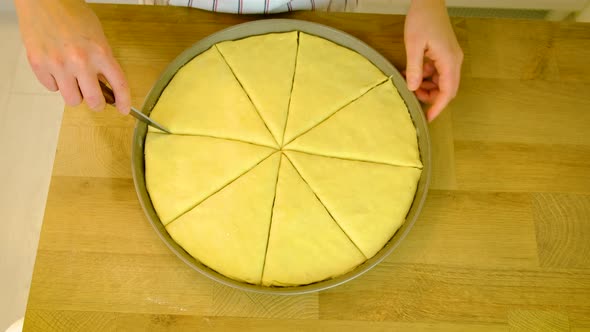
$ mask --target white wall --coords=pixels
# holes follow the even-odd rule
[[[125,4],[138,4],[138,0],[86,0],[86,2],[95,3],[106,3]],[[13,0],[0,0],[0,11],[15,11],[14,3]]]
[[[13,11],[15,10],[13,0],[0,0],[0,11]]]

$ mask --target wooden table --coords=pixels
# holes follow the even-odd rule
[[[69,108],[65,111],[24,326],[31,331],[91,331],[128,330],[277,331],[357,331],[428,330],[504,331],[509,329],[571,331],[590,331],[590,64],[590,25],[485,19],[454,19],[454,26],[466,56],[460,93],[454,102],[431,126],[434,163],[432,189],[417,224],[399,248],[379,266],[355,280],[326,292],[299,296],[269,296],[238,291],[210,281],[181,262],[164,245],[148,223],[138,203],[131,178],[130,147],[134,119],[118,115],[114,110],[94,114],[83,107]],[[196,41],[227,26],[261,17],[218,15],[184,8],[136,7],[105,5],[95,7],[118,58],[129,77],[135,105],[140,105],[157,76],[176,55]],[[319,22],[350,32],[378,50],[400,68],[404,67],[403,16],[298,13],[284,16]]]

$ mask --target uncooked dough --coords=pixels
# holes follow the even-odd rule
[[[273,147],[277,147],[277,143],[272,136],[246,94],[216,48],[212,47],[189,62],[178,71],[163,92],[150,115],[154,120],[170,130],[173,134],[199,135],[240,140]],[[150,126],[149,131],[158,131]]]
[[[422,167],[419,154],[416,131],[404,102],[390,80],[388,80],[337,112],[302,136],[296,139],[285,147],[286,150],[293,150],[328,156],[405,166]]]
[[[339,225],[368,258],[374,256],[386,243],[393,235],[403,222],[415,195],[417,183],[421,173],[420,169],[409,167],[402,167],[319,156],[291,151],[285,153],[320,200],[330,212]]]
[[[351,270],[366,259],[342,231],[309,187],[299,175],[288,159],[283,157],[280,167],[268,247],[265,269],[262,281],[263,285],[294,285],[305,284],[335,276]]]
[[[262,272],[270,223],[280,158],[281,154],[277,152],[237,179],[184,215],[165,227],[174,240],[188,252],[197,257],[205,264],[219,272],[238,280],[256,284],[261,282]]]
[[[145,167],[146,185],[156,211],[165,225],[253,167],[262,160],[274,152],[271,148],[233,141],[206,137],[171,135],[155,133],[148,133],[145,144]]]
[[[152,113],[153,118],[172,130],[172,135],[157,133],[150,129],[145,142],[146,185],[155,210],[172,238],[198,261],[224,275],[242,282],[266,286],[285,287],[309,284],[338,276],[354,269],[383,248],[403,223],[413,200],[422,170],[415,129],[405,104],[390,81],[372,64],[357,53],[320,38],[303,33],[292,32],[253,37],[219,44],[191,60],[179,71],[165,90]]]
[[[269,34],[247,38],[235,41],[228,41],[217,44],[217,47],[237,77],[271,131],[277,142],[282,141],[288,109],[297,52],[297,44],[298,32],[293,32]]]
[[[358,53],[321,38],[304,33],[300,33],[299,42],[299,49],[287,124],[283,143],[287,144],[294,138],[322,121],[342,107],[354,100],[378,84],[386,80],[385,75],[369,61]]]

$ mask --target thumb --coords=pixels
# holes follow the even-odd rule
[[[414,41],[406,41],[406,55],[407,59],[406,68],[406,75],[407,85],[410,90],[413,91],[417,90],[421,84],[422,78],[423,61],[425,45],[421,43]]]

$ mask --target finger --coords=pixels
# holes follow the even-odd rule
[[[430,90],[417,89],[415,92],[417,97],[422,103],[429,104],[433,104],[434,101],[438,93],[438,90]]]
[[[54,92],[58,90],[58,85],[54,77],[50,71],[51,69],[45,61],[40,57],[39,53],[28,49],[27,52],[27,59],[30,65],[33,72],[41,84],[50,91]]]
[[[96,74],[86,73],[78,76],[78,81],[83,98],[86,103],[88,107],[95,111],[100,111],[104,109],[105,105],[105,100],[99,85],[98,82],[98,78]]]
[[[434,82],[425,80],[420,85],[420,89],[427,90],[429,90],[438,89],[438,85],[435,83]]]
[[[423,78],[425,78],[432,77],[436,72],[434,64],[433,65],[432,61],[426,61],[423,66],[423,75],[422,73]]]
[[[438,73],[434,73],[432,76],[432,80],[431,78],[432,82],[433,82],[438,85],[439,84],[439,80],[440,76]]]
[[[451,72],[446,72],[440,75],[439,80],[439,91],[427,113],[427,117],[428,121],[434,120],[444,109],[456,94],[458,83],[458,78],[456,78],[455,74]]]
[[[406,70],[406,78],[408,87],[411,91],[415,91],[419,86],[422,79],[423,57],[424,56],[425,44],[421,42],[416,41],[412,41],[406,40],[406,55],[407,59]]]
[[[105,60],[105,62],[102,67],[102,73],[106,79],[113,90],[115,96],[115,100],[116,106],[120,113],[125,114],[123,115],[130,113],[131,101],[130,92],[129,87],[124,74],[120,66],[113,57]]]
[[[435,52],[432,50],[431,55],[441,55],[433,58],[436,71],[432,77],[432,81],[440,87],[431,107],[427,112],[427,119],[431,121],[438,116],[449,103],[457,94],[460,79],[461,63],[461,59],[456,57],[453,52]]]
[[[448,104],[450,100],[450,99],[445,98],[441,97],[436,100],[428,110],[426,116],[428,121],[430,122],[434,120],[444,109]]]
[[[79,105],[82,101],[80,91],[77,80],[74,76],[63,73],[61,77],[57,78],[57,82],[59,90],[67,106],[75,106]]]
[[[428,78],[432,76],[435,72],[434,65],[433,65],[430,63],[425,63],[422,72],[422,77],[424,78]],[[401,73],[404,78],[406,78],[406,70],[402,70]]]
[[[456,95],[458,90],[460,79],[460,66],[451,66],[450,68],[438,71],[440,74],[433,78],[433,83],[435,79],[441,91],[445,93],[445,94],[449,94],[450,99],[453,99]]]
[[[427,117],[428,121],[434,120],[444,109],[448,104],[452,98],[448,91],[440,90],[437,94],[433,99],[432,105],[427,112]]]
[[[47,71],[43,70],[33,70],[34,73],[40,83],[48,90],[53,92],[58,91],[58,84],[57,84],[55,79],[52,74]]]
[[[415,92],[416,96],[420,102],[427,104],[431,104],[430,101],[429,94],[427,90],[419,89],[413,92]]]

